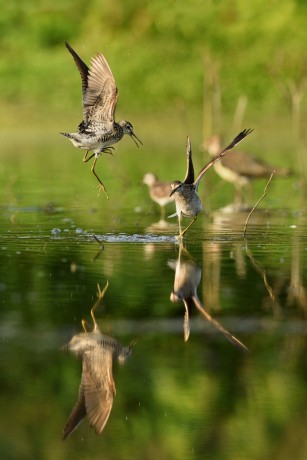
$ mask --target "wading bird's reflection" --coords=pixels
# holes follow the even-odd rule
[[[172,302],[177,302],[181,300],[184,304],[185,308],[184,327],[184,340],[187,341],[190,333],[189,322],[189,311],[194,305],[210,323],[217,329],[234,345],[243,350],[247,350],[246,346],[224,328],[205,310],[200,301],[197,294],[197,288],[200,282],[201,276],[201,270],[195,263],[188,251],[181,245],[179,247],[179,255],[177,261],[169,261],[168,264],[175,272],[174,288],[171,294],[170,298]]]
[[[91,310],[91,314],[94,326],[92,331],[88,332],[86,328],[86,322],[82,319],[83,332],[72,337],[70,341],[64,348],[70,350],[82,359],[82,373],[77,402],[70,415],[63,431],[63,439],[66,439],[76,428],[87,414],[91,425],[95,430],[97,434],[102,432],[108,420],[113,404],[113,399],[116,393],[116,389],[112,371],[113,359],[115,355],[120,362],[124,362],[126,358],[130,355],[132,349],[132,345],[124,347],[114,339],[101,333],[95,318],[94,311],[101,301],[108,287],[108,282],[102,292],[98,284],[98,299]]]

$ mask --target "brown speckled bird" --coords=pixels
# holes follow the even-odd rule
[[[77,132],[72,133],[62,132],[61,134],[70,139],[75,147],[86,150],[83,160],[85,162],[89,161],[93,156],[95,157],[92,169],[93,173],[99,182],[101,188],[106,192],[105,186],[95,172],[95,166],[99,155],[104,152],[111,153],[112,145],[118,142],[126,134],[132,137],[138,147],[142,143],[134,133],[131,122],[125,121],[115,122],[115,111],[118,99],[118,90],[111,70],[104,56],[100,53],[91,59],[91,64],[89,69],[85,64],[71,46],[66,41],[66,46],[73,57],[81,76],[82,84],[83,116],[83,121],[79,124]],[[88,151],[93,151],[93,154],[87,159]]]
[[[69,417],[63,432],[63,439],[66,439],[77,427],[85,416],[87,415],[91,425],[95,430],[97,434],[102,432],[108,420],[111,411],[116,390],[112,372],[113,360],[115,356],[122,363],[130,354],[133,346],[122,347],[122,345],[114,339],[102,333],[99,328],[95,318],[94,311],[102,299],[108,287],[108,282],[102,292],[98,284],[98,299],[91,311],[94,326],[91,332],[86,331],[86,322],[82,319],[82,325],[85,331],[74,336],[64,348],[71,351],[82,359],[82,375],[79,390],[78,400]]]
[[[186,151],[187,155],[187,170],[185,178],[183,182],[175,181],[171,183],[172,190],[171,195],[174,194],[176,207],[176,213],[169,217],[177,215],[179,224],[179,238],[182,238],[189,228],[196,220],[199,213],[202,209],[202,204],[197,192],[200,181],[207,170],[217,162],[223,158],[227,152],[233,148],[244,139],[247,135],[251,133],[252,129],[245,129],[234,138],[232,142],[208,163],[199,173],[196,179],[194,181],[194,171],[191,146],[189,138],[187,138],[187,147]],[[186,228],[182,232],[181,225],[181,221],[182,217],[187,217],[193,219]]]
[[[158,204],[161,208],[161,220],[164,220],[165,216],[165,205],[173,201],[174,201],[174,197],[170,196],[172,191],[170,182],[159,181],[156,175],[152,173],[146,173],[143,178],[143,183],[149,187],[149,193],[152,200]]]
[[[269,178],[274,170],[276,176],[289,176],[292,172],[286,168],[276,168],[267,164],[259,159],[257,159],[245,152],[234,150],[231,155],[222,158],[220,162],[214,164],[214,169],[219,176],[226,181],[234,184],[236,192],[236,201],[242,202],[242,188],[250,183],[250,180],[262,178]],[[214,135],[207,140],[204,145],[211,157],[215,157],[221,149],[221,139],[219,135]]]

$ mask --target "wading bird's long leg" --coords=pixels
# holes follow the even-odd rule
[[[85,332],[87,332],[86,326],[86,322],[83,318],[81,322],[82,324],[82,326]]]
[[[107,199],[109,199],[106,189],[104,185],[98,176],[95,171],[95,167],[98,157],[95,157],[95,159],[92,167],[91,170],[99,182],[100,184],[99,192],[100,192],[101,188],[103,190],[106,195]],[[98,197],[99,195],[99,193],[98,192]]]
[[[197,219],[197,217],[196,215],[193,219],[181,234],[181,237],[185,236],[184,235],[190,227],[194,224]]]
[[[187,342],[189,338],[190,333],[189,318],[189,312],[188,305],[186,301],[186,299],[182,299],[185,307],[184,322],[184,341]]]
[[[89,152],[89,151],[88,149],[84,155],[83,160],[83,162],[88,162],[95,154],[93,153],[88,159],[87,156]]]
[[[180,211],[180,215],[179,213],[178,218],[179,232],[179,236],[177,237],[181,238],[182,237],[181,222],[182,215]]]
[[[102,292],[99,284],[97,284],[98,290],[97,298],[98,296],[98,298],[96,302],[92,308],[91,309],[91,314],[95,328],[97,326],[95,317],[94,312],[95,308],[97,307],[104,296],[105,293],[108,288],[109,284],[108,280]]]

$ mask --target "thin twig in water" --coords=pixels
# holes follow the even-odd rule
[[[97,259],[98,259],[100,255],[104,250],[104,246],[99,240],[96,236],[97,235],[93,235],[93,237],[97,242],[100,246],[100,248],[96,255],[94,256],[93,261],[93,262]]]
[[[273,290],[269,283],[267,279],[266,273],[264,269],[259,262],[256,261],[247,244],[246,245],[245,247],[246,253],[255,269],[262,277],[265,286],[267,290],[269,295],[273,302],[275,301],[275,298]]]
[[[250,212],[247,217],[244,228],[243,237],[244,239],[246,236],[247,226],[250,218],[252,214],[255,210],[261,201],[265,198],[268,185],[269,185],[275,173],[275,169],[271,174],[271,175],[264,189],[263,195],[261,196]]]

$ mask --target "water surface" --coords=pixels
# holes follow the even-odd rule
[[[176,219],[159,222],[159,210],[151,204],[146,191],[139,185],[109,182],[110,202],[98,194],[90,172],[81,163],[78,175],[66,165],[56,163],[51,166],[45,178],[27,178],[22,167],[17,168],[16,184],[9,182],[11,175],[2,176],[4,194],[1,206],[0,234],[1,267],[0,272],[1,310],[0,314],[1,418],[0,452],[3,459],[53,458],[160,459],[223,459],[306,458],[306,343],[307,326],[306,317],[306,214],[304,209],[280,206],[279,196],[273,191],[268,200],[257,209],[249,222],[246,240],[242,235],[247,214],[221,211],[219,204],[206,197],[211,213],[201,214],[181,247],[176,239],[177,227]],[[97,283],[103,288],[108,280],[109,287],[96,313],[97,322],[102,333],[124,345],[133,344],[131,354],[121,366],[114,355],[113,374],[116,392],[108,421],[102,433],[97,437],[86,416],[79,427],[63,442],[63,428],[77,400],[82,368],[81,360],[62,348],[74,335],[83,331],[80,320],[85,319],[91,328],[90,310],[96,301]],[[249,349],[245,352],[235,339]]]

